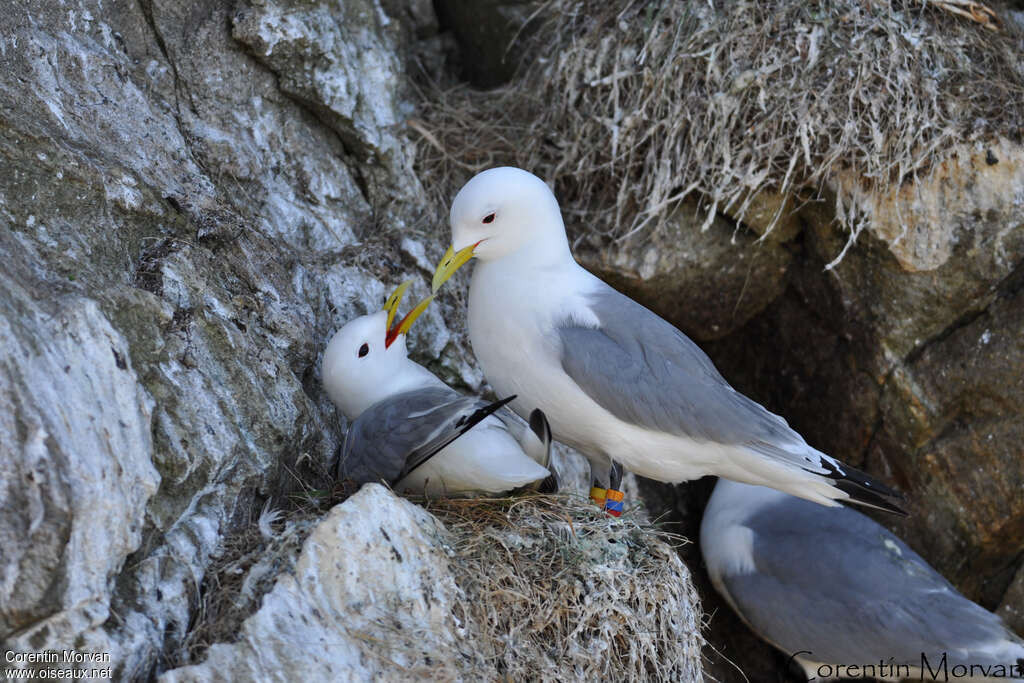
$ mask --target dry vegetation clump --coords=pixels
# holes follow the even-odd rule
[[[529,62],[510,85],[484,93],[462,86],[430,89],[414,127],[421,135],[420,171],[425,184],[438,192],[437,202],[446,207],[454,189],[473,172],[502,162],[523,166],[554,182],[569,223],[618,238],[665,219],[676,204],[688,196],[699,200],[710,222],[719,211],[741,221],[751,212],[779,206],[764,228],[771,229],[781,217],[784,197],[833,200],[837,218],[854,240],[867,218],[853,199],[859,193],[882,193],[930,173],[955,144],[1005,137],[1020,140],[1024,118],[1024,63],[1021,37],[981,3],[966,1],[865,0],[694,2],[614,2],[607,0],[549,0],[539,12],[548,19],[534,35]],[[857,188],[839,186],[839,172],[858,183]]]
[[[627,511],[619,520],[608,517],[582,496],[529,496],[503,499],[465,499],[428,502],[424,505],[448,528],[454,552],[451,565],[457,582],[467,597],[457,618],[476,632],[474,640],[490,669],[506,680],[560,680],[671,681],[700,679],[700,617],[696,595],[675,547],[684,540],[653,527],[638,511]]]
[[[286,512],[265,508],[260,516],[234,534],[227,537],[217,557],[213,558],[200,587],[199,604],[182,644],[167,663],[169,668],[197,663],[202,660],[210,645],[221,642],[234,642],[240,634],[244,620],[259,609],[264,595],[272,589],[279,574],[293,570],[303,544],[316,525],[321,521],[322,511],[313,505],[305,505]]]
[[[570,493],[551,496],[533,494],[506,498],[418,500],[447,529],[442,538],[453,576],[466,599],[456,604],[456,618],[474,645],[474,654],[453,660],[454,670],[480,680],[553,681],[562,680],[669,681],[700,680],[701,670],[702,621],[698,598],[676,548],[686,540],[653,526],[640,509],[627,510],[619,520],[607,516],[587,499]],[[334,491],[319,501],[263,514],[230,539],[204,578],[199,608],[183,644],[167,664],[177,666],[200,662],[211,644],[236,642],[245,619],[256,612],[281,573],[293,572],[304,542],[323,517],[324,509],[347,498],[353,491]],[[410,634],[397,632],[387,648],[395,652]],[[417,661],[421,644],[418,640],[408,659]]]

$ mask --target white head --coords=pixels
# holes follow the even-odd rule
[[[515,254],[524,254],[535,263],[543,263],[571,257],[559,206],[554,194],[540,178],[526,171],[511,167],[498,167],[477,174],[457,193],[450,211],[452,246],[435,275],[434,290],[470,258],[475,257],[483,261],[494,261]]]
[[[426,298],[403,319],[389,330],[389,325],[394,318],[401,296],[408,284],[404,283],[389,299],[384,310],[359,317],[348,322],[331,338],[324,353],[322,364],[322,382],[330,398],[348,419],[355,419],[367,408],[390,396],[422,385],[432,374],[407,358],[406,335],[413,322],[429,304],[433,297]]]

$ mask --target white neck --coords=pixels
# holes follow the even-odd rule
[[[445,385],[430,372],[418,364],[406,358],[402,360],[401,365],[396,372],[389,374],[384,380],[360,387],[355,391],[337,392],[345,395],[336,397],[335,401],[347,418],[353,420],[374,404],[399,394],[417,389]]]

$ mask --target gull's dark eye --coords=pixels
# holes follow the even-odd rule
[[[489,224],[493,222],[495,218],[495,213],[491,212],[482,219],[482,223],[487,224]]]
[[[369,347],[368,343],[363,343],[358,352],[358,356],[361,358],[366,356],[369,352]]]

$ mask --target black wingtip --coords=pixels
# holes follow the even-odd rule
[[[488,404],[467,415],[462,416],[456,423],[457,430],[451,437],[438,443],[414,463],[406,463],[406,466],[393,481],[399,481],[410,474],[431,459],[447,446],[471,429],[486,418],[515,399],[517,395],[512,395],[506,398]]]
[[[624,474],[622,465],[613,459],[611,465],[609,472],[609,485],[611,489],[620,490],[621,486],[621,482]]]
[[[530,428],[542,443],[547,444],[552,440],[552,435],[550,427],[545,415],[539,408],[535,408],[530,414],[529,419]]]
[[[472,413],[464,416],[455,424],[461,428],[459,435],[464,433],[487,417],[517,398],[514,394],[502,399],[498,400],[478,409]]]
[[[537,487],[538,492],[544,494],[556,494],[560,488],[560,483],[557,473],[551,465],[551,445],[553,438],[549,423],[544,413],[538,407],[530,412],[529,425],[531,430],[545,447],[545,461],[543,465],[549,469],[550,474]]]
[[[542,481],[538,487],[538,492],[544,494],[557,494],[560,488],[560,484],[557,473],[551,468],[549,476]]]
[[[847,482],[836,482],[835,487],[847,493],[851,497],[843,503],[853,503],[857,505],[881,510],[888,513],[903,517],[909,516],[905,510],[881,496],[869,491],[863,491],[851,485]]]
[[[835,487],[849,495],[849,502],[881,510],[893,514],[905,517],[909,514],[893,501],[903,501],[904,497],[898,492],[892,489],[879,480],[855,468],[842,464],[841,469],[827,460],[823,459],[821,464],[827,471],[825,475],[833,480]]]

